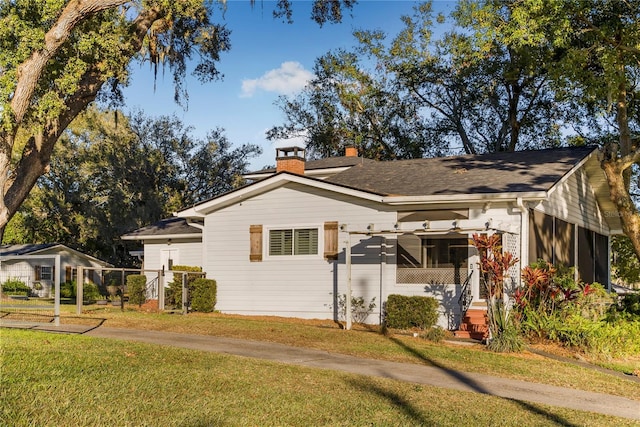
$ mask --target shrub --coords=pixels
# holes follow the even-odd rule
[[[449,332],[442,328],[438,326],[434,326],[426,330],[422,336],[423,338],[436,343],[442,342],[449,334]]]
[[[610,308],[607,314],[607,321],[613,322],[619,320],[636,321],[640,321],[640,293],[636,293],[634,294],[628,294],[619,299],[617,304],[613,304]]]
[[[83,299],[86,301],[95,301],[102,298],[102,296],[98,287],[94,282],[88,282],[83,285]]]
[[[9,295],[20,295],[29,296],[31,289],[23,282],[17,279],[10,278],[1,285],[2,293]]]
[[[499,334],[488,341],[487,348],[492,351],[499,352],[521,352],[525,346],[524,340],[519,331],[511,322],[507,326],[502,328]]]
[[[129,296],[129,302],[133,304],[140,306],[146,301],[146,283],[147,279],[145,275],[128,275],[126,281],[127,279],[127,285]]]
[[[414,328],[426,329],[435,325],[438,318],[438,314],[437,310],[439,305],[437,300],[431,297],[415,296],[405,296],[393,294],[388,296],[385,309],[385,323],[386,327],[394,329],[407,329]]]
[[[217,285],[215,279],[197,278],[192,282],[191,299],[191,306],[194,311],[203,312],[213,312],[215,307],[217,295]]]
[[[173,280],[169,283],[169,287],[167,291],[166,300],[167,304],[177,308],[182,308],[182,274],[178,273],[173,275]],[[203,268],[194,266],[173,266],[172,271],[197,272],[201,272]],[[192,288],[192,284],[195,279],[203,277],[201,274],[187,274],[187,286],[191,292]]]
[[[76,285],[75,281],[71,281],[73,282],[65,282],[60,284],[60,297],[63,298],[75,299],[76,295]]]
[[[360,296],[358,297],[352,296],[351,301],[351,318],[354,323],[364,323],[370,314],[372,313],[376,306],[374,296],[368,304],[365,303],[364,297]],[[341,320],[346,320],[346,294],[337,295],[337,300],[338,314]],[[334,306],[330,306],[331,310]]]

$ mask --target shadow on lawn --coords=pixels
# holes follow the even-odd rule
[[[414,356],[418,359],[426,363],[430,366],[436,367],[459,382],[471,387],[475,392],[490,395],[494,395],[492,393],[472,378],[467,375],[463,372],[449,369],[438,362],[426,356],[422,353],[404,342],[394,337],[388,337],[389,340]],[[571,427],[577,427],[577,425],[570,422],[564,418],[530,403],[514,399],[504,398],[513,402],[521,407],[521,408],[534,414],[542,416],[556,424]],[[410,407],[405,409],[408,415],[419,418],[420,414],[415,408]],[[401,402],[396,398],[392,399],[389,395],[389,399],[392,403]],[[372,387],[377,394],[386,397],[387,392],[380,393]]]

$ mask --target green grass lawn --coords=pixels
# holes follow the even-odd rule
[[[362,426],[366,425],[387,426],[426,425],[449,426],[483,425],[518,426],[577,425],[581,426],[638,425],[632,421],[572,410],[514,401],[480,394],[454,391],[395,381],[294,366],[226,355],[74,335],[61,335],[32,331],[1,329],[1,352],[0,425],[23,426],[271,426]],[[378,333],[334,331],[338,334],[373,337]],[[364,337],[356,347],[364,347]]]
[[[487,351],[483,345],[468,347],[443,343],[433,343],[423,339],[399,334],[383,335],[377,327],[356,327],[351,331],[342,330],[333,321],[309,321],[271,317],[234,316],[218,314],[191,314],[187,315],[146,313],[133,310],[120,311],[116,308],[88,308],[81,317],[63,318],[63,323],[71,321],[97,325],[101,322],[106,327],[124,327],[231,337],[277,342],[293,346],[306,347],[358,356],[402,362],[417,363],[470,372],[474,372],[622,396],[640,400],[639,384],[630,380],[542,357],[528,352],[520,354],[498,354]],[[627,362],[629,370],[640,369],[640,356]]]

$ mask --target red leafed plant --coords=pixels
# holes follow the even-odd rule
[[[518,335],[517,330],[509,318],[510,311],[504,297],[504,286],[510,268],[517,264],[518,259],[508,252],[502,252],[502,235],[498,234],[487,235],[483,234],[473,234],[471,243],[478,249],[480,257],[480,263],[481,281],[487,290],[487,316],[490,330],[489,347],[506,351],[516,351],[522,348],[522,343]]]

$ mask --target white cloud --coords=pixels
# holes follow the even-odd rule
[[[289,61],[281,64],[279,68],[268,71],[263,75],[256,79],[247,79],[243,80],[241,97],[252,97],[257,90],[262,90],[284,95],[290,95],[299,91],[313,78],[313,74],[304,68],[299,62]]]

